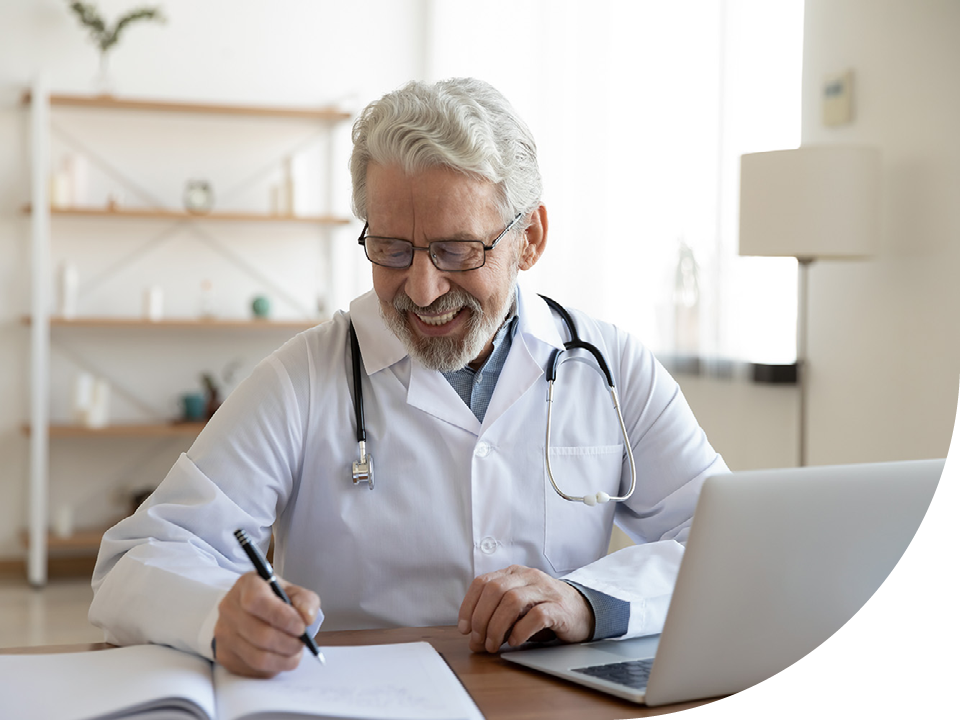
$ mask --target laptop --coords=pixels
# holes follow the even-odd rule
[[[501,653],[504,660],[553,675],[642,704],[657,705],[732,694],[773,676],[817,647],[850,619],[881,585],[909,545],[931,501],[944,466],[944,460],[915,461],[738,472],[709,478],[703,485],[666,620],[661,635],[620,641],[610,640],[574,645],[522,648]]]

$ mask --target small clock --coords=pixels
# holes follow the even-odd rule
[[[206,180],[189,180],[184,193],[184,205],[188,212],[200,214],[209,212],[213,208],[214,196],[212,186]]]

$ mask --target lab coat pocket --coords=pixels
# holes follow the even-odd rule
[[[544,466],[544,501],[545,520],[544,555],[555,571],[561,573],[581,567],[605,555],[608,547],[615,506],[613,502],[591,507],[579,502],[565,500],[555,491]],[[623,458],[623,445],[584,447],[551,447],[550,452],[550,463],[554,479],[558,487],[567,495],[576,496],[594,495],[601,490],[614,497],[619,491]]]

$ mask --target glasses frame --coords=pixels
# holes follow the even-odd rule
[[[364,247],[365,256],[373,264],[391,269],[406,269],[412,265],[415,251],[427,251],[433,265],[441,272],[467,272],[481,268],[485,265],[487,252],[493,250],[497,245],[514,227],[523,216],[523,212],[519,212],[497,237],[488,246],[477,240],[433,240],[424,247],[416,246],[411,241],[398,238],[393,238],[378,236],[365,236],[369,225],[366,221],[358,239],[358,244]],[[483,260],[481,264],[474,267],[457,270],[444,269],[437,264],[437,260],[431,249],[437,243],[479,243],[483,250]],[[366,246],[367,237],[374,237],[380,239],[406,243],[411,247],[410,262],[405,266],[385,265],[377,262],[370,258]]]

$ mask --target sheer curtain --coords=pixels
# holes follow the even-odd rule
[[[480,5],[435,0],[428,4],[426,71],[428,81],[461,74],[484,78],[504,92],[531,126],[538,142],[550,222],[549,249],[528,277],[533,288],[629,329],[662,357],[722,358],[786,364],[795,359],[796,261],[737,257],[739,155],[745,153],[799,145],[803,0],[595,0],[591,3],[557,0],[492,0]]]

